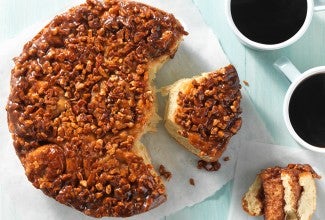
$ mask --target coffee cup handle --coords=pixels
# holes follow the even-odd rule
[[[325,9],[325,0],[314,0],[314,10],[315,12],[320,11],[324,11]]]
[[[274,64],[273,64],[275,68],[284,73],[287,78],[292,82],[298,77],[302,74],[301,73],[292,63],[287,57],[282,57],[277,60],[276,60]]]

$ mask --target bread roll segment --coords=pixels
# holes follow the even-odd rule
[[[230,139],[240,129],[242,121],[240,116],[241,112],[240,105],[241,98],[239,78],[235,69],[232,65],[230,65],[215,71],[206,73],[187,79],[182,79],[169,86],[169,98],[166,106],[165,119],[165,126],[168,132],[182,145],[191,152],[207,162],[216,162],[225,150]]]
[[[264,215],[264,218],[268,220],[306,220],[311,219],[312,215],[316,209],[316,187],[314,179],[319,179],[320,177],[312,168],[309,164],[290,164],[286,167],[273,167],[262,170],[260,174],[258,174],[253,184],[249,188],[249,189],[244,195],[242,199],[242,207],[248,214],[253,216],[260,215]]]

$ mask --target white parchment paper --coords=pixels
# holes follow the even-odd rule
[[[243,112],[243,126],[237,135],[233,137],[224,156],[230,156],[230,161],[225,162],[221,160],[222,168],[217,172],[207,172],[196,168],[198,159],[175,142],[166,132],[162,122],[158,125],[158,132],[149,134],[142,138],[152,157],[152,162],[156,168],[161,164],[165,165],[166,169],[172,172],[173,176],[171,180],[166,183],[168,195],[167,202],[147,213],[133,217],[128,219],[158,219],[170,214],[187,206],[191,206],[212,195],[226,183],[233,178],[237,150],[242,140],[256,140],[264,142],[271,142],[270,138],[261,121],[258,117],[248,97],[243,90],[242,108]],[[23,44],[34,36],[47,22],[45,21],[26,29],[22,34],[0,46],[0,138],[1,142],[0,153],[0,219],[45,219],[49,220],[60,219],[92,219],[75,210],[65,206],[46,196],[39,190],[35,189],[25,176],[23,168],[15,153],[10,135],[8,131],[5,107],[9,91],[10,71],[13,65],[11,59],[22,51]],[[201,72],[211,71],[229,64],[228,60],[222,50],[216,37],[206,25],[191,0],[155,1],[143,0],[143,2],[153,5],[172,13],[179,19],[189,33],[185,38],[173,60],[169,61],[158,73],[155,83],[158,88],[168,85],[181,78],[193,76]],[[165,98],[159,96],[159,114],[162,115],[165,108]],[[194,178],[195,186],[189,184],[189,178]]]
[[[255,179],[257,173],[268,167],[280,166],[284,167],[291,163],[310,164],[318,174],[323,177],[319,180],[316,180],[317,192],[317,207],[312,219],[315,220],[322,220],[325,216],[325,211],[324,207],[325,201],[325,165],[324,154],[316,153],[298,148],[266,144],[255,142],[243,142],[238,154],[238,158],[236,168],[230,208],[228,220],[254,220],[263,219],[263,217],[251,217],[242,210],[241,201],[243,195],[248,189]]]

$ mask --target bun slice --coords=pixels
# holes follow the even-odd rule
[[[186,79],[182,79],[176,82],[168,88],[169,92],[169,96],[165,114],[165,126],[169,133],[182,145],[191,152],[207,162],[216,162],[225,150],[230,139],[240,128],[242,123],[240,106],[241,96],[239,79],[235,68],[231,65],[212,72],[202,73],[201,75]]]
[[[306,164],[290,164],[286,167],[273,167],[262,170],[260,174],[258,174],[253,184],[249,188],[242,198],[242,207],[250,216],[264,215],[265,220],[306,220],[310,219],[316,208],[316,187],[314,179],[316,178],[320,178],[310,165]]]

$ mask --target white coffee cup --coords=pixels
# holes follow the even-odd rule
[[[290,101],[293,94],[299,85],[305,80],[318,74],[325,74],[325,66],[319,66],[308,70],[301,74],[294,65],[290,61],[290,60],[285,57],[280,57],[274,64],[275,67],[286,75],[287,78],[292,82],[289,88],[286,93],[283,105],[283,115],[286,126],[289,132],[296,142],[302,146],[310,150],[317,152],[325,153],[325,147],[319,147],[308,143],[303,139],[299,136],[293,127],[291,120],[290,122],[289,107]],[[308,106],[305,107],[308,108]]]
[[[307,11],[305,20],[302,26],[297,33],[287,40],[284,41],[280,43],[274,44],[265,44],[257,42],[251,40],[241,33],[235,24],[233,18],[232,19],[231,6],[231,1],[235,1],[233,0],[226,0],[226,14],[229,25],[232,30],[241,42],[242,43],[247,46],[253,49],[260,50],[274,50],[283,48],[288,46],[292,44],[302,37],[308,28],[311,22],[313,15],[314,11],[320,11],[325,10],[325,0],[306,0],[307,2]]]

